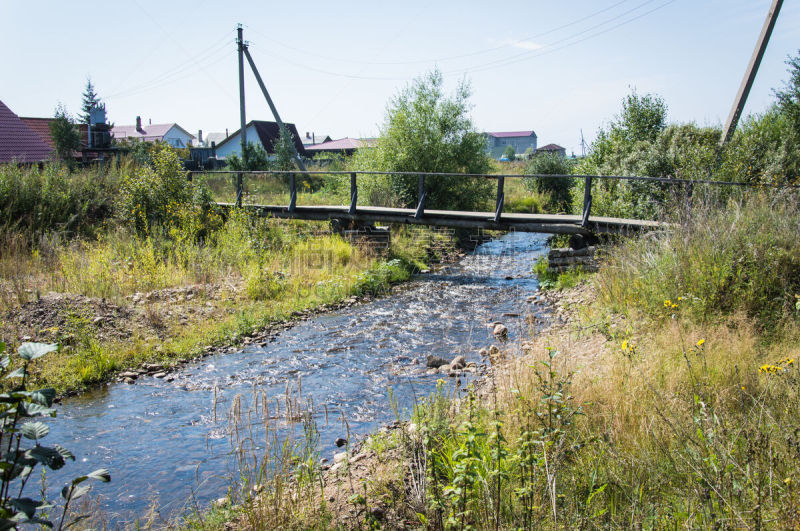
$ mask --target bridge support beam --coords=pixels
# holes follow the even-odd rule
[[[296,188],[296,176],[293,172],[290,176],[290,200],[288,208],[288,212],[293,213],[295,212],[296,208],[297,191]]]
[[[504,177],[498,177],[496,203],[494,222],[499,223],[501,218],[504,202]]]
[[[418,205],[414,216],[416,219],[420,219],[424,216],[425,202],[426,198],[425,181],[425,175],[421,173],[418,177]]]
[[[352,172],[350,175],[350,181],[351,201],[349,209],[349,215],[356,215],[357,206],[358,192],[357,186],[356,173]]]
[[[582,218],[581,227],[587,227],[588,225],[591,208],[592,200],[591,188],[592,184],[592,176],[586,176],[585,180],[584,201]]]

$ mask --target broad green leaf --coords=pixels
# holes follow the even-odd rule
[[[30,395],[31,400],[39,404],[47,407],[51,406],[56,395],[55,389],[49,388],[44,388],[32,392]]]
[[[63,456],[55,449],[41,446],[37,446],[26,451],[26,456],[31,458],[54,470],[57,470],[63,467],[65,463]]]
[[[20,429],[20,433],[25,437],[29,439],[37,440],[42,438],[46,436],[50,431],[49,426],[41,422],[29,422],[22,425]]]
[[[68,459],[75,461],[75,457],[74,454],[67,449],[57,444],[53,444],[56,451],[60,453],[65,460]]]
[[[54,344],[38,343],[27,342],[22,344],[21,344],[17,351],[20,357],[26,360],[34,360],[47,354],[58,350],[58,345]]]
[[[91,489],[90,485],[77,486],[71,485],[66,485],[62,490],[62,497],[66,500],[74,500],[81,497],[87,493]]]
[[[19,404],[19,412],[21,416],[31,417],[44,416],[55,416],[56,412],[55,409],[46,407],[34,402],[23,402]]]
[[[94,471],[88,474],[88,477],[98,480],[102,482],[110,482],[111,478],[109,471],[106,469],[102,468]]]
[[[40,500],[36,500],[29,498],[15,498],[7,500],[9,504],[26,515],[29,519],[34,517],[37,509],[41,506],[46,504]]]
[[[5,376],[5,378],[9,379],[14,378],[20,378],[24,377],[26,373],[24,367],[20,367]]]

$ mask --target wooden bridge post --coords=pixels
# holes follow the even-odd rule
[[[415,218],[419,219],[424,216],[424,211],[426,195],[425,186],[425,174],[418,174],[418,205],[415,214]]]
[[[592,183],[592,176],[586,176],[585,179],[584,202],[582,219],[581,226],[586,227],[588,224],[590,213],[592,201],[591,187]]]
[[[496,207],[494,221],[499,223],[501,216],[502,212],[504,203],[504,177],[500,176],[498,179],[497,190],[496,203]]]
[[[296,187],[296,178],[295,173],[290,173],[290,202],[287,210],[291,213],[295,212],[297,192]]]
[[[349,214],[353,216],[356,212],[358,194],[356,176],[356,172],[351,172],[350,177],[350,181],[351,201],[349,209]]]
[[[243,175],[242,171],[237,173],[236,190],[236,201],[235,199],[236,206],[240,208],[242,206],[243,184]]]

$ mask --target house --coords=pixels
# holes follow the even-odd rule
[[[346,137],[338,140],[331,140],[318,144],[307,146],[306,150],[309,156],[319,153],[342,153],[347,155],[351,155],[358,149],[366,147],[375,147],[378,139],[372,138],[355,139]]]
[[[252,120],[246,125],[245,134],[248,143],[256,144],[263,148],[267,153],[275,153],[274,144],[280,137],[280,130],[277,123],[268,121]],[[216,152],[218,159],[226,158],[235,153],[241,157],[241,141],[240,130],[238,130],[216,145]],[[307,154],[303,145],[299,134],[294,124],[288,123],[284,123],[293,139],[295,148],[301,156]]]
[[[566,149],[563,147],[553,143],[551,143],[536,150],[537,154],[543,153],[547,153],[556,154],[562,157],[566,157]]]
[[[329,135],[325,134],[310,132],[305,132],[305,135],[302,140],[303,145],[307,148],[309,146],[331,141],[332,139]]]
[[[512,146],[517,154],[523,153],[529,148],[535,151],[537,148],[537,134],[532,130],[527,131],[497,132],[489,132],[483,133],[487,140],[487,151],[492,158],[499,159],[507,148],[508,146]]]
[[[40,162],[51,159],[53,155],[53,148],[35,132],[29,127],[0,100],[0,163],[7,163],[12,162],[25,163]]]
[[[114,126],[111,131],[113,137],[117,140],[132,140],[152,142],[161,141],[171,145],[177,148],[188,148],[195,137],[175,123],[142,125],[141,118],[137,116],[135,125],[130,125]]]
[[[19,117],[22,121],[53,149],[55,149],[55,143],[52,136],[50,125],[56,119],[52,118],[30,117]],[[80,134],[80,141],[81,145],[86,146],[88,142],[88,124],[80,123],[76,125]],[[80,153],[76,152],[79,157]]]

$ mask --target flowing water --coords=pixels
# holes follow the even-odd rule
[[[490,322],[503,321],[512,340],[532,333],[525,314],[534,310],[525,300],[539,288],[531,269],[536,259],[546,251],[546,235],[513,233],[483,244],[461,261],[415,278],[386,298],[354,306],[298,323],[266,345],[252,345],[237,353],[210,356],[176,371],[172,382],[143,375],[134,385],[116,384],[64,401],[52,426],[50,440],[57,441],[77,455],[78,462],[47,478],[54,487],[71,477],[101,467],[110,469],[113,480],[94,489],[113,524],[129,522],[155,504],[165,516],[178,514],[196,502],[202,506],[225,493],[233,468],[225,416],[237,394],[247,400],[256,390],[266,395],[275,412],[286,399],[287,385],[292,387],[315,406],[322,456],[330,458],[336,449],[332,441],[346,435],[341,418],[346,418],[352,435],[363,435],[395,419],[389,398],[389,387],[403,409],[411,408],[414,398],[432,392],[439,375],[425,375],[425,358],[429,353],[449,359],[460,354],[477,363],[482,363],[477,350],[494,342]]]

